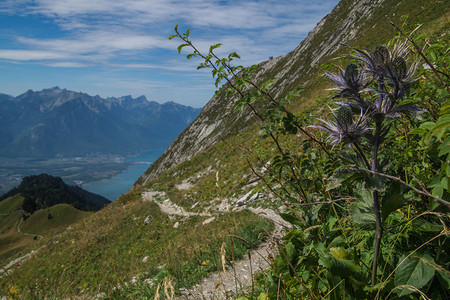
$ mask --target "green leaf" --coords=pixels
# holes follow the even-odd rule
[[[450,114],[450,103],[447,103],[443,105],[440,110],[440,116],[447,115],[445,114]]]
[[[288,260],[291,261],[295,258],[296,254],[296,252],[295,245],[291,242],[290,242],[286,244],[285,249]]]
[[[360,272],[360,267],[351,260],[339,258],[332,255],[324,255],[319,258],[319,264],[325,267],[331,271],[335,275],[343,276],[348,277],[352,275],[358,275]]]
[[[432,195],[440,198],[443,196],[443,188],[441,186],[438,186],[434,187],[432,191]]]
[[[263,293],[260,293],[257,299],[258,300],[264,300],[268,299],[268,297],[266,293],[262,292]]]
[[[446,289],[450,289],[450,279],[449,272],[446,270],[438,270],[438,278],[442,286]]]
[[[437,135],[437,138],[440,139],[445,133],[449,131],[450,127],[450,115],[444,115],[438,119],[436,123],[430,130],[430,134],[433,135]]]
[[[435,265],[433,258],[427,254],[424,254],[422,257],[415,255],[408,257],[405,261],[403,256],[400,260],[400,264],[395,272],[395,285],[398,286],[403,285],[407,285],[412,286],[418,289],[422,288],[426,284],[433,278],[436,269],[432,266]],[[408,289],[403,288],[398,290],[397,289],[399,296],[404,296],[413,292]]]
[[[209,52],[211,53],[214,49],[218,48],[223,45],[220,43],[219,43],[211,46],[210,47]]]
[[[177,49],[179,55],[181,52],[182,48],[189,45],[189,44],[184,43],[184,44],[179,45]]]
[[[440,151],[438,155],[438,156],[442,156],[450,152],[450,137],[449,137],[444,140],[444,141],[440,146]]]
[[[370,190],[365,189],[360,186],[357,192],[357,200],[353,201],[350,207],[351,217],[354,223],[359,226],[363,228],[375,228],[375,217],[373,203],[372,194]]]
[[[442,178],[441,181],[441,187],[444,189],[448,190],[448,179],[446,176]]]
[[[290,214],[286,213],[280,213],[280,217],[284,219],[286,221],[292,224],[293,225],[302,226],[302,222],[296,217]]]
[[[403,194],[405,193],[405,189],[403,185],[397,182],[392,182],[387,189],[382,199],[382,208],[381,206],[382,219],[385,220],[389,215],[391,213],[404,205],[405,205]]]
[[[424,232],[441,232],[443,229],[443,225],[439,223],[430,222],[424,219],[420,218],[413,221],[412,224],[413,228],[416,230]]]

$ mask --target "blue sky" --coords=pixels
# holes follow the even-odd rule
[[[196,71],[199,61],[187,59],[176,51],[179,40],[167,40],[176,23],[182,31],[191,28],[191,39],[202,49],[208,49],[211,44],[220,43],[224,45],[216,52],[223,55],[236,50],[241,56],[240,64],[247,66],[287,53],[295,48],[321,19],[333,9],[339,0],[291,0],[222,1],[210,0],[0,0],[0,93],[16,96],[29,89],[40,90],[56,86],[103,97],[117,97],[127,95],[137,96],[144,95],[150,100],[159,102],[174,101],[182,104],[200,107],[210,100],[215,90],[214,81],[207,70]]]

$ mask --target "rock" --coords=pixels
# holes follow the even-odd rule
[[[253,191],[250,191],[238,200],[236,204],[239,206],[243,206],[248,204],[254,201],[259,197],[259,193],[258,192],[254,194],[250,197],[250,196]]]
[[[215,220],[215,219],[214,215],[213,217],[209,218],[202,222],[202,225],[205,225],[210,223]]]
[[[143,258],[142,262],[145,263],[148,261],[148,256],[147,256]]]
[[[249,191],[249,192],[239,199],[236,204],[239,206],[242,206],[247,204],[247,199],[251,194],[254,191]]]
[[[173,227],[174,228],[176,229],[179,228],[180,224],[179,222],[176,222]]]
[[[149,224],[152,218],[152,216],[150,215],[146,217],[144,221],[145,224]]]

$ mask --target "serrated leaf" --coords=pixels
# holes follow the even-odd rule
[[[422,257],[415,255],[409,257],[403,261],[404,257],[399,260],[401,264],[400,264],[395,272],[395,286],[407,285],[412,286],[418,289],[422,288],[426,284],[432,279],[435,273],[435,269],[431,266],[435,264],[433,258],[427,254],[424,254]],[[408,289],[399,289],[398,292],[399,296],[404,296],[410,294],[412,291]]]
[[[429,221],[419,218],[421,219],[416,219],[412,222],[412,226],[415,228],[413,229],[424,232],[440,232],[444,229],[443,228],[442,224],[438,223],[429,222]]]
[[[351,260],[344,259],[332,256],[333,255],[324,255],[319,258],[319,264],[325,267],[331,271],[335,275],[346,277],[359,274],[360,272],[360,267]]]
[[[300,220],[296,217],[290,214],[286,213],[280,213],[280,217],[284,219],[286,221],[292,224],[293,225],[301,226],[302,224],[301,220]]]
[[[403,206],[405,203],[403,195],[404,195],[405,190],[404,186],[397,182],[392,182],[387,189],[383,196],[382,200],[382,204],[381,211],[383,220],[387,218],[391,212],[392,212]]]
[[[291,261],[295,256],[296,252],[295,245],[291,242],[290,242],[286,244],[285,249],[288,260]]]
[[[440,151],[438,155],[438,156],[442,156],[450,152],[450,137],[448,138],[446,138],[440,147],[439,146]]]
[[[354,223],[359,226],[363,228],[374,228],[375,224],[375,217],[373,203],[372,195],[371,191],[360,187],[357,193],[357,200],[353,201],[350,207],[351,217]]]

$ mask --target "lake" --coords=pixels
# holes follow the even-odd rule
[[[130,166],[122,172],[109,178],[91,182],[86,182],[82,184],[82,188],[89,191],[100,195],[112,201],[129,190],[133,186],[136,181],[165,150],[166,149],[156,149],[147,151],[138,156],[125,158],[125,161],[130,162]]]

